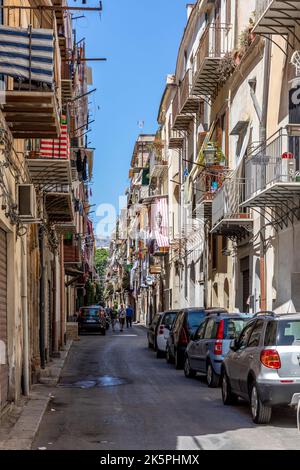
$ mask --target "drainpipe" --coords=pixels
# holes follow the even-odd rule
[[[271,60],[271,43],[269,39],[266,39],[265,49],[264,64],[264,79],[263,96],[262,111],[260,127],[260,142],[266,142],[267,134],[267,121],[268,113],[269,91],[270,72]],[[261,310],[267,310],[266,289],[266,285],[265,266],[266,262],[265,257],[266,257],[265,248],[265,209],[261,207],[260,226],[261,231],[260,248],[260,261],[261,305]],[[266,167],[262,166],[261,176],[262,188],[264,187],[266,175]],[[266,152],[265,146],[263,146],[263,152]]]
[[[269,91],[270,70],[271,62],[271,41],[267,38],[265,41],[264,66],[263,93],[262,106],[261,110],[255,93],[256,79],[249,80],[250,92],[251,96],[260,124],[259,135],[259,139],[262,144],[262,153],[264,157],[266,150],[264,144],[267,138],[267,121],[268,113]],[[267,310],[266,292],[265,257],[265,209],[261,207],[260,214],[260,270],[260,298],[261,296],[260,307],[261,310]],[[266,177],[266,169],[262,164],[261,169],[261,187],[264,188]]]
[[[40,352],[41,368],[45,370],[45,264],[44,241],[44,227],[40,225],[39,232],[39,241],[40,263],[40,268],[41,272],[40,279],[40,301],[39,305],[40,323],[39,337],[40,341]]]
[[[29,391],[30,387],[29,382],[29,377],[30,373],[29,368],[29,332],[28,309],[28,296],[27,273],[27,235],[25,235],[22,240],[21,253],[21,294],[23,318],[23,377],[23,392],[25,396],[29,396]]]

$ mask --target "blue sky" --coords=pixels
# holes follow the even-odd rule
[[[186,22],[186,0],[103,0],[103,12],[100,19],[98,13],[84,13],[86,18],[76,20],[77,40],[86,37],[87,57],[107,57],[107,62],[92,62],[94,87],[98,90],[90,98],[90,107],[96,122],[92,125],[93,131],[88,135],[91,146],[96,148],[94,167],[94,180],[92,204],[112,204],[118,208],[118,199],[128,185],[128,172],[134,143],[139,133],[151,133],[157,130],[157,115],[160,101],[168,72],[174,74],[178,49]],[[86,6],[95,6],[97,1],[90,0]],[[144,129],[139,129],[138,121],[144,121]],[[93,214],[95,225],[100,220]],[[77,1],[74,5],[79,6]]]

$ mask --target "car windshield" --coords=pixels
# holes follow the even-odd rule
[[[205,312],[203,311],[191,311],[193,312],[188,312],[188,327],[192,332],[196,331],[199,326],[200,326],[201,322],[205,316]]]
[[[162,320],[162,322],[166,327],[170,327],[172,326],[174,321],[176,317],[176,313],[175,312],[165,314]]]
[[[277,346],[290,346],[296,343],[300,344],[300,320],[281,320],[278,322],[277,339]]]
[[[249,318],[245,318],[241,319],[229,319],[225,321],[224,335],[224,339],[231,339],[229,340],[235,339],[238,337],[245,325],[249,320]]]
[[[95,308],[91,308],[89,309],[82,309],[81,312],[81,316],[84,317],[98,317],[100,312],[99,309]]]

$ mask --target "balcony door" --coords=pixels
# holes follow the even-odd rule
[[[214,37],[214,47],[215,57],[219,57],[221,54],[221,8],[221,4],[220,0],[216,0],[215,5],[215,13],[214,22],[215,26]]]

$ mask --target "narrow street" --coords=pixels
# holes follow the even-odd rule
[[[220,390],[208,388],[203,378],[199,377],[193,380],[186,379],[182,371],[177,371],[164,360],[157,360],[155,354],[147,348],[146,329],[135,326],[132,330],[125,330],[123,334],[109,332],[106,337],[95,335],[81,336],[81,342],[74,343],[62,374],[61,379],[41,424],[39,432],[33,444],[33,449],[44,448],[51,450],[141,450],[245,449],[300,449],[300,437],[296,429],[296,416],[292,410],[284,409],[275,411],[270,426],[255,426],[252,422],[248,405],[242,403],[235,407],[223,407]]]

